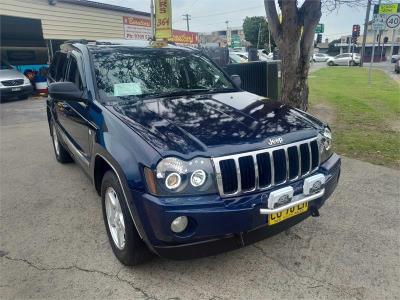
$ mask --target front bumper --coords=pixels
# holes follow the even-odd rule
[[[308,217],[322,206],[336,188],[340,174],[341,158],[334,153],[331,158],[321,165],[318,172],[324,174],[326,179],[324,195],[309,202],[309,208],[307,212],[288,219],[275,225],[267,225],[267,215],[260,214],[260,209],[266,208],[269,193],[282,187],[270,190],[226,199],[222,199],[217,195],[202,196],[196,197],[162,198],[155,197],[148,194],[133,194],[133,199],[140,200],[134,202],[150,247],[157,254],[163,257],[178,259],[183,259],[207,256],[245,246],[276,234],[300,222]],[[177,217],[183,215],[189,217],[189,227],[183,234],[174,234],[170,228],[171,222]],[[290,184],[293,188],[295,196],[302,193],[304,179]]]
[[[0,98],[4,99],[7,98],[23,96],[27,96],[31,94],[33,92],[33,88],[31,84],[27,84],[27,85],[16,86],[6,87],[1,87],[0,90]]]

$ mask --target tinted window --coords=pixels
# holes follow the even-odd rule
[[[197,91],[205,91],[219,89],[235,89],[225,74],[218,69],[209,59],[198,53],[179,50],[155,49],[135,50],[131,48],[124,49],[100,50],[92,51],[93,55],[97,85],[99,92],[101,98],[122,98],[135,99],[150,96],[155,97],[160,94],[185,93]]]
[[[80,73],[78,67],[76,59],[73,57],[71,57],[70,62],[69,70],[68,75],[66,79],[68,81],[75,83],[76,86],[81,90],[83,90],[82,81]]]

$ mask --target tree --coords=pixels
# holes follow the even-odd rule
[[[320,0],[304,0],[299,8],[297,4],[301,1],[291,0],[277,0],[282,16],[281,21],[278,15],[275,0],[264,0],[264,4],[268,22],[272,36],[279,49],[282,63],[281,67],[282,85],[281,101],[292,105],[303,110],[307,110],[308,106],[308,87],[307,78],[310,65],[309,62],[313,47],[315,29],[322,15],[322,4],[326,11],[335,11],[341,3],[351,7],[365,6],[365,1],[357,0],[323,0],[323,4]]]
[[[282,85],[281,101],[307,111],[308,105],[308,84],[307,80],[310,63],[309,62],[314,40],[315,29],[321,17],[321,2],[318,0],[305,0],[299,8],[296,1],[292,0],[278,0],[282,16],[282,21],[279,20],[275,0],[264,0],[266,13],[272,36],[279,49],[282,63],[281,67]]]
[[[268,24],[266,21],[265,17],[259,16],[255,16],[253,17],[246,17],[243,24],[243,28],[245,39],[249,42],[255,47],[264,48],[264,45],[269,43],[268,36]]]

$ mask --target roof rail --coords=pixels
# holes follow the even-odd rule
[[[88,44],[90,42],[95,42],[95,40],[78,39],[77,39],[75,40],[68,40],[63,43],[68,44],[78,43],[82,44]]]

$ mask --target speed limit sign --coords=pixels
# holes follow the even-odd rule
[[[400,16],[397,14],[393,14],[389,16],[388,15],[386,22],[386,24],[388,28],[395,28],[399,27],[400,23]]]

